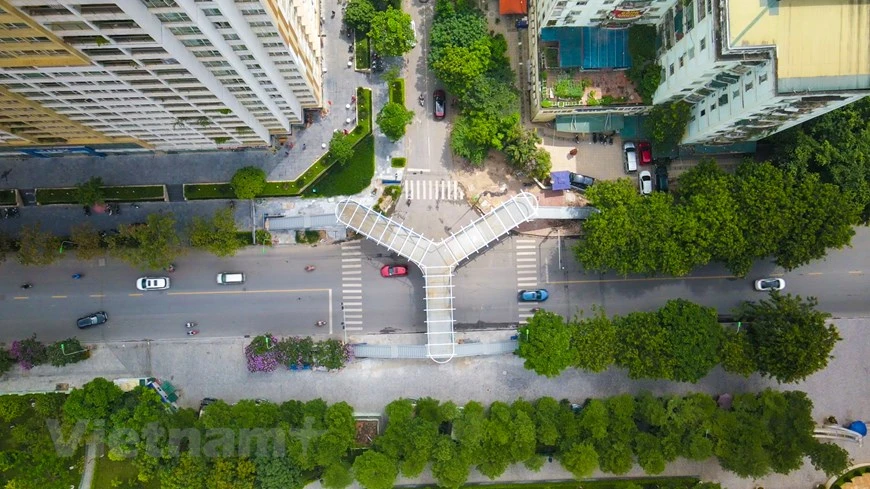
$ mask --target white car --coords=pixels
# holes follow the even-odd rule
[[[756,291],[776,291],[783,290],[785,286],[785,281],[780,278],[763,278],[755,281],[754,287]]]
[[[168,277],[142,277],[136,280],[137,289],[143,291],[170,289],[170,281]]]
[[[640,172],[639,177],[639,185],[640,191],[642,195],[650,195],[652,192],[652,177],[650,172],[646,170]]]

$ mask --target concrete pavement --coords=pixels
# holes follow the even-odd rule
[[[844,339],[835,349],[834,356],[827,369],[798,384],[784,386],[756,376],[746,379],[727,374],[717,369],[697,384],[630,380],[621,370],[612,369],[600,375],[569,371],[554,379],[544,378],[524,369],[519,358],[509,355],[497,357],[456,359],[447,364],[439,365],[426,361],[394,361],[356,360],[338,372],[285,371],[252,374],[247,371],[243,351],[249,339],[236,337],[204,339],[102,343],[94,345],[92,359],[62,368],[39,366],[28,372],[16,370],[7,374],[0,386],[2,392],[54,391],[59,384],[78,387],[97,376],[112,378],[152,375],[172,382],[181,392],[180,405],[195,408],[203,397],[219,397],[231,402],[246,398],[263,398],[278,402],[290,399],[307,400],[321,397],[329,403],[348,401],[359,413],[381,413],[388,402],[399,397],[430,397],[462,403],[475,400],[487,403],[545,396],[581,402],[587,398],[648,391],[658,395],[691,392],[723,393],[761,390],[766,387],[804,390],[815,403],[814,416],[818,422],[831,415],[846,423],[857,419],[870,420],[870,408],[865,401],[870,395],[870,384],[855,380],[867,377],[868,369],[865,360],[870,352],[870,345],[864,340],[868,319],[834,321]],[[668,466],[667,474],[700,474],[704,479],[721,481],[727,489],[749,489],[760,485],[768,489],[793,489],[823,482],[826,478],[807,463],[801,470],[787,476],[775,475],[756,481],[744,480],[722,470],[715,461],[696,463],[679,461]],[[511,468],[500,480],[543,480],[572,478],[555,464],[547,464],[540,473],[532,473],[519,466]],[[352,336],[353,342],[423,343],[423,334],[385,335]],[[461,337],[489,342],[506,340],[513,331],[461,332]],[[857,462],[870,461],[870,447],[843,445]],[[413,482],[428,483],[431,479],[428,473]],[[474,472],[471,481],[485,481],[483,477]],[[641,475],[636,467],[630,475]]]

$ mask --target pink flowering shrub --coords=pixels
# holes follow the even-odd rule
[[[245,349],[248,370],[251,372],[270,372],[275,370],[280,363],[284,363],[281,358],[281,352],[277,349],[278,343],[277,339],[269,333],[255,337]]]
[[[48,354],[46,345],[36,340],[36,334],[31,337],[26,339],[13,342],[9,353],[18,363],[23,370],[29,370],[34,366],[45,363],[48,359]]]

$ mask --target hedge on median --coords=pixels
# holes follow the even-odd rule
[[[140,186],[108,186],[102,187],[105,202],[131,202],[154,201],[164,201],[165,194],[163,185],[144,185]],[[36,200],[39,205],[66,204],[78,204],[79,189],[74,188],[40,188],[36,190]]]

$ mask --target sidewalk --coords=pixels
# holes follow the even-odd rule
[[[870,384],[853,381],[856,373],[866,372],[865,360],[870,352],[870,346],[864,339],[868,319],[834,320],[843,336],[827,369],[800,384],[784,385],[756,376],[746,379],[715,370],[698,384],[629,380],[623,372],[613,369],[599,375],[568,371],[554,379],[544,378],[524,369],[520,358],[510,355],[482,358],[457,358],[442,366],[428,361],[388,361],[357,359],[339,372],[286,371],[252,374],[246,370],[243,347],[251,339],[235,338],[97,344],[89,361],[62,368],[40,366],[28,372],[14,370],[0,384],[1,392],[53,391],[60,386],[79,387],[98,375],[107,378],[153,376],[170,381],[180,389],[179,405],[195,408],[203,397],[219,397],[231,403],[244,398],[262,398],[277,402],[291,399],[306,400],[321,398],[330,403],[347,400],[359,413],[381,413],[388,402],[401,397],[412,398],[431,397],[461,404],[471,400],[489,403],[498,400],[510,402],[520,397],[531,400],[543,396],[580,402],[587,398],[648,391],[657,395],[702,392],[713,394],[761,390],[767,387],[783,390],[793,389],[807,392],[815,405],[814,413],[817,421],[833,415],[845,423],[857,419],[870,420],[870,408],[865,401],[870,395]],[[774,475],[755,482],[738,478],[722,469],[714,461],[698,464],[680,461],[669,465],[666,474],[698,474],[708,480],[718,480],[728,489],[748,489],[760,486],[770,489],[808,488],[826,478],[807,463],[802,469],[787,476]],[[540,473],[532,473],[519,466],[510,468],[502,480],[571,479],[557,464],[547,464]],[[423,334],[353,336],[351,342],[423,343]],[[462,333],[465,337],[488,342],[508,339],[513,330]],[[845,445],[857,463],[870,460],[870,446]],[[484,481],[476,473],[471,480]],[[640,475],[636,467],[630,474]],[[419,482],[430,480],[425,476]]]

